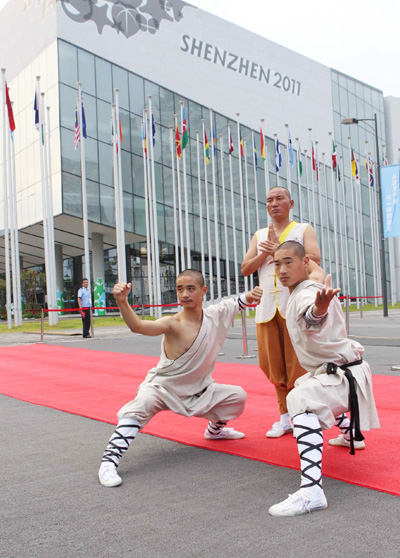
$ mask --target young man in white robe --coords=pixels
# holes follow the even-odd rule
[[[118,425],[110,440],[104,453],[98,475],[100,483],[108,488],[120,485],[122,480],[116,471],[120,460],[139,430],[145,426],[157,412],[168,410],[187,417],[193,416],[206,418],[209,422],[203,437],[209,440],[230,440],[244,438],[244,434],[226,426],[227,422],[240,416],[244,409],[247,394],[240,386],[216,384],[212,377],[217,357],[233,320],[240,310],[252,304],[258,304],[262,296],[262,289],[256,287],[250,292],[235,299],[224,300],[203,310],[202,305],[203,298],[207,291],[202,273],[189,269],[182,272],[176,280],[177,299],[184,310],[172,316],[164,317],[154,321],[140,320],[130,306],[127,299],[132,284],[119,283],[114,286],[113,293],[123,318],[131,331],[151,336],[163,335],[160,360],[156,367],[149,371],[134,400],[124,405],[118,413]]]
[[[354,454],[354,445],[363,440],[361,431],[379,427],[372,389],[371,371],[367,362],[362,359],[364,349],[358,342],[347,338],[342,308],[336,296],[340,289],[330,287],[331,275],[327,276],[324,286],[308,279],[308,258],[301,243],[289,241],[280,245],[274,255],[275,271],[281,283],[289,288],[290,294],[287,307],[286,322],[290,337],[300,363],[308,372],[296,381],[294,389],[288,395],[287,402],[299,451],[301,468],[301,488],[285,500],[271,507],[269,513],[275,516],[293,516],[324,509],[328,506],[322,487],[322,458],[323,442],[322,429],[330,429],[335,423],[349,440],[348,445]],[[351,421],[343,414],[351,409]]]

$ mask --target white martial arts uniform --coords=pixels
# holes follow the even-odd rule
[[[236,299],[228,299],[203,310],[203,319],[198,335],[190,348],[175,360],[170,360],[165,353],[164,336],[161,345],[161,357],[157,366],[149,371],[143,383],[140,385],[135,399],[122,407],[118,413],[119,420],[126,417],[137,420],[142,428],[157,413],[166,409],[187,417],[195,416],[202,417],[214,422],[231,420],[238,417],[243,412],[247,395],[245,391],[239,386],[216,384],[211,375],[214,370],[217,357],[224,342],[231,323],[239,311],[239,305]]]
[[[295,387],[288,396],[287,401],[289,413],[292,417],[300,413],[311,412],[317,415],[323,429],[328,429],[334,425],[336,416],[349,410],[349,387],[343,371],[339,367],[336,374],[326,374],[327,363],[333,363],[339,366],[361,359],[364,349],[357,341],[347,338],[343,313],[340,303],[336,298],[331,301],[326,317],[317,325],[309,325],[303,317],[309,307],[314,305],[316,293],[324,287],[310,280],[306,280],[297,286],[290,295],[287,307],[286,322],[290,337],[300,363],[309,372],[296,381]],[[368,363],[364,361],[360,364],[350,368],[356,383],[360,414],[360,429],[367,430],[380,427],[373,396],[371,372]]]

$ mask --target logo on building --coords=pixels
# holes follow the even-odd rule
[[[179,22],[183,17],[182,9],[189,4],[181,0],[59,0],[65,13],[69,18],[78,23],[85,23],[92,20],[95,24],[100,35],[105,27],[111,27],[128,38],[142,31],[154,34],[159,30],[162,21]]]

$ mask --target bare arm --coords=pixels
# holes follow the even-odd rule
[[[307,256],[317,264],[320,265],[320,251],[317,240],[317,236],[315,231],[310,224],[304,231],[303,242],[305,251]]]
[[[131,283],[117,283],[113,289],[113,293],[121,314],[125,322],[131,331],[145,335],[152,336],[156,336],[169,333],[172,331],[174,322],[172,317],[166,317],[153,321],[146,321],[139,318],[130,306],[127,299],[129,293],[131,289]]]
[[[312,260],[310,258],[309,262],[308,267],[309,276],[311,280],[324,284],[325,280],[325,273],[323,269],[317,264]]]

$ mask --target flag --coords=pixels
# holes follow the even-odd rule
[[[280,150],[280,144],[278,138],[276,141],[276,149],[275,158],[276,168],[276,172],[279,172],[279,169],[282,165],[282,156]]]
[[[337,165],[337,157],[336,146],[333,140],[332,141],[332,169],[335,170]]]
[[[301,147],[299,142],[298,147],[298,156],[299,174],[301,178],[303,171],[303,167],[301,157]]]
[[[152,136],[153,148],[155,145],[155,140],[156,130],[155,126],[154,115],[152,111]]]
[[[37,91],[35,91],[34,109],[35,115],[35,126],[36,130],[40,133],[42,145],[44,145],[44,135],[43,122],[40,126],[40,121],[39,112],[40,108],[39,103],[37,97]]]
[[[146,123],[146,119],[144,119],[142,125],[142,145],[145,157],[146,159],[147,157],[147,138]]]
[[[240,142],[240,146],[241,154],[242,158],[244,158],[243,143],[243,139],[241,139]]]
[[[122,128],[121,121],[119,118],[119,137],[121,144],[122,142]],[[84,135],[86,131],[86,123],[85,121],[84,130]],[[86,135],[83,136],[86,137]],[[82,106],[83,108],[83,105]]]
[[[382,158],[382,166],[388,166],[388,159],[386,154],[384,154]]]
[[[340,168],[338,164],[336,168],[337,170],[337,177],[339,183],[341,180]]]
[[[12,133],[16,128],[15,123],[12,107],[11,100],[10,100],[7,82],[5,82],[6,103],[8,112],[9,125]]]
[[[365,156],[365,161],[367,173],[369,177],[369,181],[370,187],[374,188],[374,178],[373,173],[372,162],[369,156]]]
[[[229,155],[231,155],[234,150],[233,142],[231,133],[230,132],[230,136],[229,151]]]
[[[359,180],[359,176],[357,164],[355,157],[354,151],[352,148],[351,153],[351,158],[352,174],[355,178],[358,183]]]
[[[87,138],[86,127],[86,120],[84,106],[83,102],[83,98],[81,99],[82,113],[82,125],[83,137],[86,138]],[[122,140],[122,130],[121,132],[121,142]]]
[[[315,152],[313,142],[312,143],[312,166],[314,171],[318,170],[317,169],[316,165]]]
[[[76,109],[75,125],[74,134],[74,148],[75,150],[78,148],[80,140],[80,134],[79,125],[77,107]]]
[[[289,141],[288,139],[289,147],[289,154],[290,164],[293,168],[294,164],[294,158],[292,141],[290,131],[289,129]]]
[[[176,124],[175,139],[176,149],[176,153],[178,158],[180,159],[182,154],[182,145],[177,122]]]
[[[215,133],[214,126],[213,124],[212,131],[212,138],[213,148],[214,156],[216,156],[216,138]]]
[[[256,146],[255,137],[253,138],[254,140],[254,157],[256,172],[257,170],[257,161],[258,163],[257,157],[257,153]]]
[[[266,157],[265,145],[264,141],[264,137],[261,126],[260,128],[260,138],[261,152],[261,156],[264,161],[265,161]]]
[[[181,150],[185,149],[188,143],[188,135],[186,117],[185,113],[185,109],[183,106],[182,119],[182,133]],[[177,129],[178,133],[178,138],[179,136],[179,132]],[[180,155],[177,156],[180,158]],[[178,151],[177,149],[177,153],[178,155]]]
[[[204,129],[205,139],[204,137],[205,145],[206,161],[207,165],[209,164],[210,154],[210,148],[207,137],[206,132]]]

